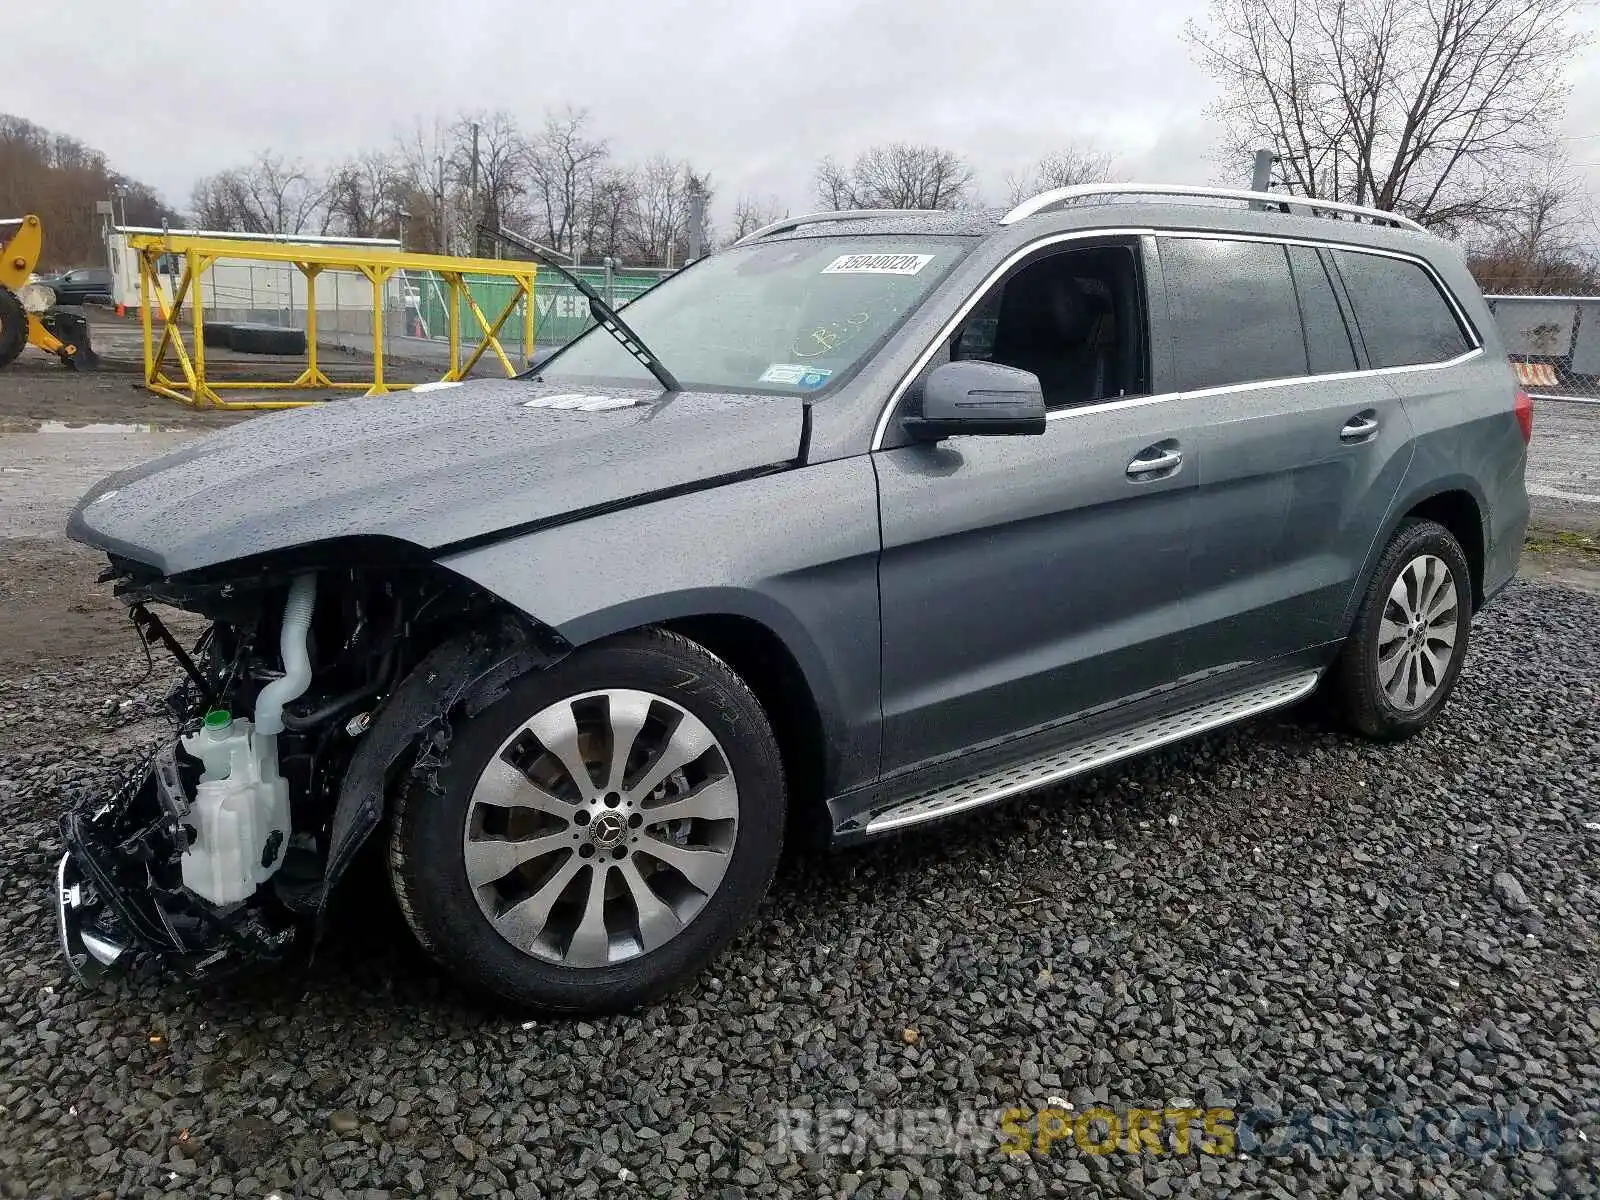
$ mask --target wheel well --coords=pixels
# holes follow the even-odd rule
[[[820,811],[824,785],[824,738],[820,714],[801,668],[783,641],[767,627],[749,618],[725,614],[683,618],[667,622],[663,626],[693,640],[722,659],[747,683],[768,715],[779,747],[791,799],[791,819],[801,812],[812,814]]]
[[[1436,495],[1416,505],[1407,513],[1407,517],[1433,520],[1448,529],[1461,545],[1470,569],[1474,610],[1482,606],[1485,559],[1485,549],[1482,517],[1478,505],[1468,491],[1454,490]]]

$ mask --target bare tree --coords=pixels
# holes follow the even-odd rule
[[[394,160],[383,152],[368,152],[339,164],[330,174],[327,200],[330,230],[353,238],[400,237],[401,213],[405,206],[405,181]]]
[[[693,169],[687,161],[673,159],[660,153],[642,164],[634,174],[632,217],[629,228],[628,255],[644,263],[670,266],[682,262],[687,254],[691,189],[698,188],[707,207],[712,199],[709,178]]]
[[[391,159],[396,175],[399,208],[406,214],[401,235],[409,247],[448,254],[455,222],[452,217],[452,189],[445,166],[452,153],[448,127],[438,119],[429,123],[417,122],[397,138]]]
[[[1115,161],[1112,155],[1089,146],[1068,146],[1044,155],[1028,171],[1006,174],[1007,199],[1012,206],[1038,193],[1055,188],[1107,182],[1114,178]]]
[[[1578,254],[1577,238],[1585,207],[1583,190],[1560,163],[1549,163],[1543,171],[1525,181],[1509,219],[1500,228],[1500,243],[1528,267],[1553,259],[1571,259]]]
[[[45,229],[42,265],[49,269],[105,262],[100,219],[95,212],[95,201],[113,200],[118,217],[134,225],[154,226],[175,215],[151,188],[110,168],[104,155],[68,136],[55,133],[22,118],[0,113],[0,216],[13,217],[35,212],[42,217]]]
[[[1523,182],[1510,211],[1478,240],[1469,257],[1474,274],[1486,291],[1523,292],[1590,292],[1600,280],[1600,264],[1588,240],[1595,214],[1585,191],[1560,159],[1549,160]]]
[[[830,210],[840,210],[866,206],[857,204],[851,175],[848,169],[829,156],[819,162],[815,172],[814,185],[816,195],[823,208]]]
[[[203,179],[196,183],[191,202],[198,224],[203,228],[250,233],[291,234],[326,232],[329,214],[326,203],[329,189],[326,181],[315,179],[304,164],[296,160],[287,160],[267,149],[246,166],[229,169]]]
[[[608,160],[607,142],[587,136],[588,111],[570,107],[547,114],[542,132],[532,142],[526,162],[533,210],[535,236],[556,248],[575,255],[583,250],[594,223],[590,212],[595,204],[597,187]]]
[[[819,200],[828,207],[843,209],[870,208],[903,208],[953,210],[961,207],[972,193],[973,172],[963,159],[951,151],[930,145],[894,143],[867,148],[846,168],[831,158],[824,158],[815,170],[814,187]]]
[[[639,197],[635,172],[622,167],[609,167],[597,176],[587,216],[587,228],[582,241],[590,255],[622,258],[628,250],[628,239]]]
[[[267,232],[290,234],[305,232],[326,232],[327,182],[316,178],[300,160],[287,160],[270,151],[263,151],[256,161],[243,170],[241,177],[249,209],[256,222]]]
[[[203,177],[195,183],[192,189],[189,203],[194,226],[204,230],[248,232],[241,216],[244,205],[241,188],[234,172],[221,172],[214,175]]]
[[[451,180],[462,194],[465,202],[464,223],[469,230],[480,223],[491,229],[524,224],[526,214],[519,205],[527,190],[530,144],[514,118],[502,110],[487,113],[463,114],[452,123],[449,133],[451,147],[446,160]]]
[[[1187,36],[1199,62],[1222,85],[1223,95],[1215,110],[1225,129],[1223,153],[1243,165],[1251,149],[1268,144],[1278,152],[1286,184],[1298,194],[1363,203],[1406,213],[1431,225],[1457,230],[1506,214],[1526,163],[1551,151],[1568,92],[1564,67],[1586,40],[1568,24],[1586,0],[1212,0],[1208,25],[1189,24]]]
[[[789,216],[789,210],[776,196],[756,197],[741,195],[736,202],[732,218],[732,225],[727,240],[728,245],[734,243],[757,229]]]

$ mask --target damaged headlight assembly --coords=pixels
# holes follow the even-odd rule
[[[474,603],[438,579],[374,579],[356,571],[306,570],[284,578],[214,584],[187,592],[164,581],[118,580],[142,640],[171,650],[184,675],[167,700],[178,732],[133,763],[109,792],[69,809],[60,820],[65,849],[56,868],[56,927],[73,975],[88,985],[144,959],[198,979],[281,962],[309,949],[330,889],[382,815],[385,789],[405,770],[425,770],[448,738],[448,714],[465,699],[560,653],[550,634],[503,614],[471,636],[450,638],[442,626]],[[146,604],[157,599],[218,617],[190,654]]]

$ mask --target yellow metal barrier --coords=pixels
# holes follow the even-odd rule
[[[301,399],[224,400],[219,393],[226,390],[273,391],[344,389],[378,395],[415,386],[405,382],[386,382],[384,375],[384,286],[397,271],[429,271],[441,277],[449,287],[449,367],[441,380],[462,380],[491,349],[510,377],[518,371],[500,343],[501,330],[523,300],[523,361],[530,359],[534,345],[534,293],[537,268],[532,263],[412,253],[388,248],[239,240],[177,234],[133,236],[128,245],[138,255],[146,389],[194,407],[234,409],[273,409],[297,407],[320,402]],[[293,382],[207,379],[201,275],[219,260],[279,263],[295,266],[305,278],[307,366]],[[317,275],[329,269],[357,272],[370,281],[373,295],[373,368],[371,381],[331,380],[318,363],[316,291]],[[468,275],[512,279],[517,288],[493,321],[488,318],[465,284]],[[466,361],[462,362],[461,308],[464,303],[484,335]],[[168,298],[157,265],[168,255],[181,257],[183,269]],[[184,308],[188,302],[193,348],[184,343]],[[166,371],[170,351],[182,375],[173,379]]]

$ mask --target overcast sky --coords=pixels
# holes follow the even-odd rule
[[[248,4],[211,0],[76,0],[52,4],[2,0],[7,44],[24,49],[0,70],[0,108],[81,139],[182,208],[197,177],[249,159],[264,147],[320,165],[356,150],[388,145],[402,128],[466,109],[507,109],[531,130],[547,107],[572,104],[589,108],[595,129],[624,160],[663,150],[711,173],[721,214],[743,193],[774,196],[798,210],[812,204],[811,171],[825,153],[843,158],[882,140],[928,141],[950,147],[971,160],[991,203],[1002,200],[1002,176],[1061,143],[1089,142],[1116,155],[1121,177],[1172,182],[1223,181],[1205,108],[1213,93],[1181,39],[1184,21],[1204,14],[1203,0],[755,0],[742,3],[673,0],[575,0],[566,4],[504,0],[276,0]],[[1576,138],[1600,133],[1600,50],[1577,67],[1567,131]],[[1599,136],[1571,142],[1574,159],[1600,165]],[[1247,183],[1247,163],[1228,182]]]

